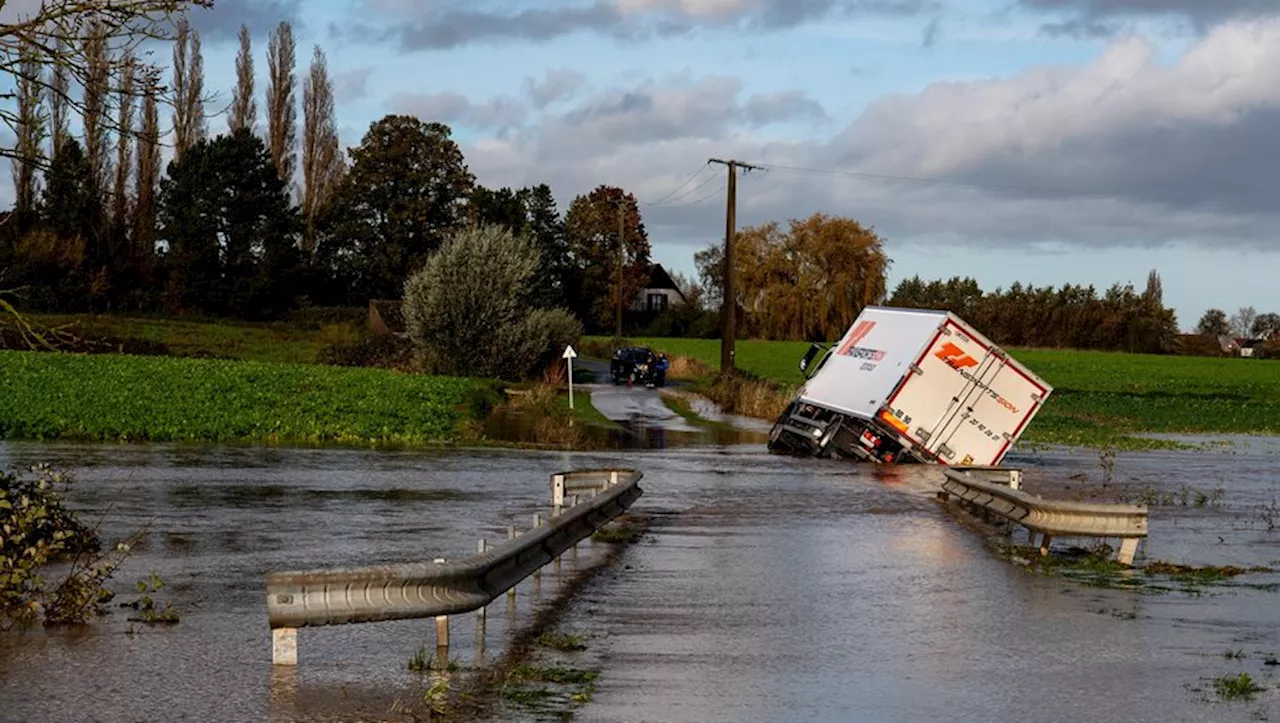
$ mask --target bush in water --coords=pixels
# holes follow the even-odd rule
[[[128,552],[128,545],[119,545],[102,554],[97,531],[82,524],[74,512],[64,506],[62,493],[73,482],[69,475],[42,466],[33,468],[29,474],[0,473],[0,629],[6,629],[17,623],[28,624],[42,619],[46,625],[80,623],[102,614],[113,594],[103,586]],[[72,564],[65,578],[57,583],[46,582],[39,574],[44,565],[69,560]]]

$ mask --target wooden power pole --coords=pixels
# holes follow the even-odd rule
[[[618,231],[619,249],[617,275],[616,333],[616,338],[620,341],[623,337],[623,274],[625,254],[625,233],[626,205],[623,198],[618,199]]]
[[[736,231],[736,169],[741,168],[748,171],[760,169],[760,167],[734,160],[725,160],[713,158],[708,162],[726,165],[728,172],[726,221],[725,243],[723,257],[724,268],[723,273],[722,326],[721,373],[733,370],[735,362],[736,321],[734,246]]]

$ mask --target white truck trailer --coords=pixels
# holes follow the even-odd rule
[[[1053,388],[954,314],[944,311],[867,307],[839,342],[831,347],[814,344],[799,364],[807,379],[771,430],[769,450],[800,455],[844,457],[881,463],[922,462],[961,466],[997,466],[1051,393]]]

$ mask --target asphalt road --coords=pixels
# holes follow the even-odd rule
[[[579,358],[575,363],[575,367],[584,369],[592,373],[597,382],[584,386],[590,391],[592,405],[603,415],[613,421],[651,428],[657,428],[678,432],[700,432],[700,428],[691,424],[666,406],[661,397],[661,388],[647,388],[642,385],[615,385],[610,382],[609,365],[607,361]]]

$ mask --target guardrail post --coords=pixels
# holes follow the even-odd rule
[[[478,617],[481,633],[481,638],[483,635],[483,626],[486,613],[486,606],[481,605],[477,610],[477,619]],[[481,538],[477,544],[477,552],[480,554],[484,554],[487,550],[487,544],[485,539]]]
[[[1045,556],[1049,555],[1049,550],[1052,537],[1049,533],[1042,533],[1041,539],[1039,547],[1040,555]]]
[[[507,532],[507,540],[513,540],[517,537],[514,525],[508,525]],[[508,591],[508,596],[510,600],[514,600],[516,596],[516,586],[513,585]]]
[[[447,668],[449,645],[449,617],[446,615],[439,615],[435,617],[436,631],[436,664],[442,670]],[[446,560],[443,558],[436,558],[432,561],[436,564],[443,564]]]
[[[1123,538],[1117,558],[1117,562],[1126,565],[1132,565],[1136,554],[1139,542],[1139,538]]]
[[[271,631],[273,636],[272,659],[273,665],[280,665],[297,666],[297,628],[276,628]]]
[[[442,670],[447,669],[450,643],[449,626],[449,616],[445,615],[441,615],[435,617],[436,629],[436,662],[437,668]]]
[[[577,507],[579,500],[579,496],[575,494],[570,497],[570,507]],[[576,562],[578,555],[578,548],[579,546],[577,542],[575,542],[572,548],[572,557]]]
[[[615,470],[610,472],[610,476],[609,483],[611,485],[618,485],[618,472]]]
[[[542,518],[540,513],[533,513],[533,529],[539,529],[542,525]],[[533,572],[533,579],[536,585],[541,582],[541,567]]]
[[[563,506],[565,497],[565,479],[563,474],[557,474],[552,476],[552,506],[558,508]]]

